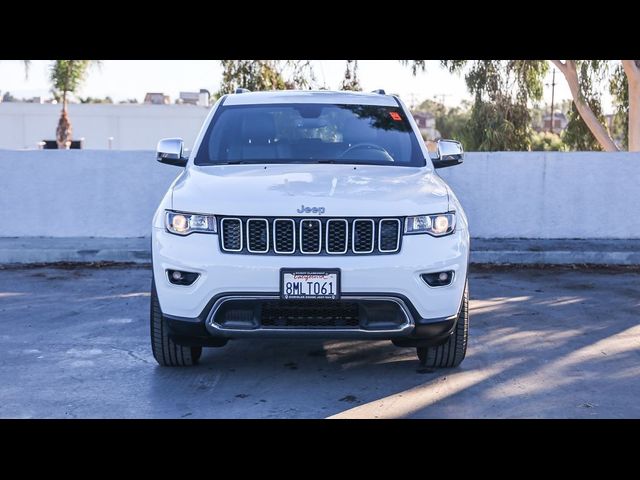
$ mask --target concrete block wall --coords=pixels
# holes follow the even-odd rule
[[[472,235],[477,238],[596,239],[640,239],[640,153],[618,153],[498,152],[494,153],[468,153],[463,165],[439,170],[461,200],[469,217]],[[0,224],[0,237],[101,237],[124,238],[148,236],[153,212],[170,183],[180,172],[179,168],[158,164],[152,151],[124,151],[92,150],[70,151],[26,151],[0,150],[0,210],[5,218]]]

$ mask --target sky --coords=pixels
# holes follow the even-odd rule
[[[178,96],[180,91],[199,91],[202,87],[213,93],[218,89],[222,71],[219,60],[104,60],[101,66],[92,68],[79,94],[83,96],[100,97],[110,96],[115,102],[133,98],[141,102],[146,92],[162,92],[170,95],[172,103]],[[471,98],[462,77],[448,72],[440,67],[438,61],[428,61],[427,71],[414,77],[409,67],[403,66],[398,60],[359,60],[358,71],[361,85],[365,91],[382,88],[388,93],[397,93],[410,106],[426,99],[436,99],[450,106],[458,105],[462,100]],[[35,96],[49,96],[50,87],[48,77],[50,61],[32,60],[27,80],[22,61],[5,60],[0,62],[0,89],[1,95],[8,91],[17,98],[29,98]],[[331,89],[337,89],[344,75],[345,60],[316,60],[312,62],[317,82]],[[556,72],[555,101],[571,98],[570,92],[560,72]],[[551,86],[545,88],[545,103],[551,103]],[[610,110],[608,97],[604,97],[605,113]],[[551,83],[551,68],[546,82]]]

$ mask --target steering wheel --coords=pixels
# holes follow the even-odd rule
[[[339,155],[338,159],[344,158],[348,154],[353,151],[357,149],[366,149],[379,151],[385,154],[389,161],[394,161],[393,157],[389,154],[387,150],[380,146],[375,144],[369,143],[359,143],[353,145],[346,150],[341,154]]]

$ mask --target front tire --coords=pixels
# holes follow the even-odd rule
[[[153,281],[151,293],[150,320],[151,340],[151,344],[153,355],[158,364],[162,366],[191,366],[197,364],[202,354],[202,347],[191,347],[178,345],[173,342],[168,334],[168,326],[162,315],[155,286],[155,281]]]
[[[449,368],[458,367],[465,357],[467,348],[469,324],[468,295],[468,284],[467,282],[463,295],[462,303],[454,331],[446,342],[440,345],[432,347],[417,347],[417,354],[422,366],[429,368]]]

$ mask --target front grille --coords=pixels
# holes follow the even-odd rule
[[[263,219],[249,219],[246,221],[247,237],[247,244],[249,252],[254,253],[266,253],[269,249],[269,225],[267,220]]]
[[[221,234],[222,249],[228,251],[241,251],[243,247],[242,223],[240,219],[226,218],[221,220],[221,226],[222,236]]]
[[[274,241],[274,253],[289,254],[294,253],[296,249],[295,242],[296,237],[295,235],[296,225],[294,220],[290,219],[276,219],[273,221]]]
[[[331,254],[342,254],[347,252],[348,248],[348,228],[349,226],[347,221],[343,219],[331,219],[326,222],[326,251]]]
[[[373,220],[367,219],[358,219],[354,221],[353,229],[352,246],[353,251],[357,253],[371,253],[374,249],[374,226],[375,224]]]
[[[401,224],[398,219],[385,219],[380,221],[379,232],[379,247],[380,251],[387,252],[395,251],[399,248],[400,234],[399,236]]]
[[[357,302],[324,300],[282,301],[275,300],[263,302],[261,310],[261,323],[263,327],[272,328],[357,328],[359,324],[359,307]]]
[[[300,249],[301,253],[310,254],[317,254],[321,252],[321,229],[322,225],[320,220],[316,219],[305,219],[300,222]]]
[[[388,254],[396,253],[401,249],[403,219],[397,218],[286,218],[220,217],[219,225],[221,248],[224,252],[231,253],[309,255],[343,255]]]

